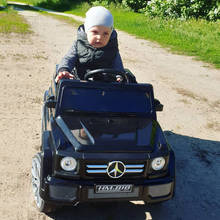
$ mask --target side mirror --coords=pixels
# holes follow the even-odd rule
[[[51,108],[55,108],[57,102],[54,100],[54,96],[49,96],[51,97],[48,97],[45,103],[46,107]]]
[[[163,105],[161,104],[159,104],[155,106],[155,110],[158,111],[163,111]]]
[[[160,102],[159,100],[155,99],[154,100],[155,106],[155,110],[158,111],[163,111],[163,106]]]

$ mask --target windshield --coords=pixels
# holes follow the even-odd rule
[[[94,115],[87,116],[79,115],[74,116],[68,115],[63,115],[62,118],[78,142],[85,145],[90,145],[92,144],[98,146],[115,146],[116,148],[124,146],[134,148],[134,146],[150,146],[152,123],[151,119],[140,117],[111,117],[102,117]]]
[[[114,113],[151,113],[152,109],[152,105],[151,94],[148,92],[141,90],[117,88],[112,89],[108,88],[104,89],[90,88],[81,88],[65,87],[62,94],[61,102],[59,107],[64,111],[72,111],[81,112],[79,111],[88,112],[99,112],[103,113],[107,112]]]

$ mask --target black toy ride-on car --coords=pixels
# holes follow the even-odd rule
[[[128,70],[123,74],[111,69],[99,69],[88,73],[85,77],[86,81],[63,79],[56,84],[54,78],[50,88],[45,92],[42,113],[42,140],[41,151],[34,156],[32,162],[32,187],[38,209],[43,212],[51,212],[58,206],[78,204],[78,202],[101,201],[143,200],[147,203],[155,203],[171,199],[174,195],[175,183],[175,158],[173,150],[168,143],[162,130],[157,120],[156,110],[162,110],[160,104],[155,103],[152,84],[137,84],[135,78]],[[122,79],[122,83],[114,82],[117,75]]]

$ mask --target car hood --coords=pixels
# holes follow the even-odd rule
[[[155,127],[157,124],[153,119],[138,117],[103,117],[92,116],[64,117],[66,116],[57,118],[57,123],[64,132],[66,136],[72,144],[77,151],[83,151],[122,152],[126,151],[127,152],[139,152],[141,151],[146,152],[150,152],[153,150],[155,135]]]

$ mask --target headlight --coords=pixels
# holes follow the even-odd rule
[[[71,157],[65,157],[61,160],[60,164],[63,170],[68,171],[72,171],[76,169],[77,163],[75,159]]]
[[[165,159],[162,157],[158,157],[154,159],[153,160],[151,163],[152,169],[155,170],[160,170],[164,167],[165,163]]]

